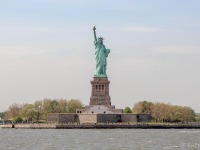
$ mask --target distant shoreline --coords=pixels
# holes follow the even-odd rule
[[[148,124],[2,124],[1,123],[0,128],[4,129],[8,128],[21,129],[200,129],[200,124],[150,124],[146,123]]]

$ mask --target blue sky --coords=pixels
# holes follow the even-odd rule
[[[169,0],[165,1],[155,0],[143,0],[145,1],[133,0],[120,1],[112,0],[47,0],[12,0],[8,1],[0,1],[0,99],[1,103],[0,107],[0,111],[6,110],[9,105],[13,103],[29,103],[46,98],[77,98],[81,100],[87,105],[91,94],[91,82],[95,69],[95,61],[92,29],[95,24],[97,28],[97,36],[101,36],[105,38],[104,45],[112,50],[108,58],[107,74],[111,82],[110,87],[111,102],[118,107],[124,108],[126,106],[133,107],[134,104],[140,100],[156,101],[186,106],[190,106],[200,113],[200,68],[200,18],[200,1],[196,0]]]

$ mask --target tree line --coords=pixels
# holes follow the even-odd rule
[[[168,104],[160,102],[154,102],[156,103],[145,101],[139,101],[139,102],[135,104],[132,110],[133,113],[147,113],[151,114],[152,120],[152,121],[157,122],[183,122],[181,123],[190,122],[199,121],[199,115],[195,113],[195,112],[191,107],[185,106],[181,106]]]
[[[83,108],[84,105],[83,104],[80,100],[76,99],[66,100],[68,99],[45,99],[37,101],[36,101],[32,104],[22,104],[15,103],[9,106],[9,107],[2,115],[3,119],[5,122],[9,121],[16,122],[45,122],[47,114],[50,113],[75,113],[77,108]]]
[[[0,114],[0,118],[2,118],[4,122],[8,121],[17,122],[45,122],[47,114],[50,113],[75,113],[77,108],[78,109],[84,108],[84,105],[80,100],[76,99],[66,100],[68,99],[44,99],[42,100],[36,101],[32,104],[22,104],[15,103],[9,106],[7,110],[5,112],[1,112]],[[196,121],[200,122],[200,114],[195,113],[193,109],[191,107],[174,105],[158,102],[138,101],[140,102],[135,103],[135,104],[132,109],[130,107],[126,107],[123,111],[123,113],[127,113],[142,114],[147,113],[151,115],[153,123],[154,122],[183,122],[181,123],[188,122],[192,122]]]

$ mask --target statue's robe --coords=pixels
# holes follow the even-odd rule
[[[101,44],[99,41],[95,41],[94,43],[96,51],[95,50],[96,62],[96,71],[95,75],[106,75],[106,67],[107,63],[106,58],[110,52],[110,50],[105,48],[105,45]]]

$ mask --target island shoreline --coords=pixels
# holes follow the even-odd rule
[[[10,128],[17,129],[200,129],[200,124],[195,125],[191,124],[153,124],[1,124],[0,127],[2,129]]]

